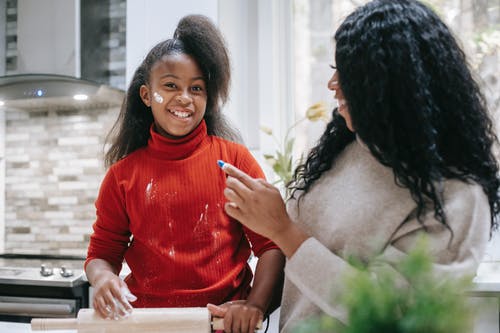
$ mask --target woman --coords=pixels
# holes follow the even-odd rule
[[[499,189],[498,166],[491,149],[497,142],[483,97],[467,66],[464,54],[449,30],[434,12],[420,2],[408,0],[375,0],[359,8],[346,18],[335,35],[336,47],[334,73],[327,86],[334,92],[339,106],[334,111],[332,120],[304,163],[298,167],[289,188],[293,191],[286,208],[277,189],[262,180],[254,179],[229,164],[222,166],[228,176],[224,192],[228,202],[225,207],[227,213],[256,232],[270,239],[279,246],[287,257],[280,323],[281,332],[289,332],[299,322],[309,317],[325,313],[346,324],[346,312],[333,299],[344,289],[343,278],[346,272],[355,269],[346,260],[353,255],[365,262],[376,256],[390,267],[408,253],[420,236],[425,234],[438,273],[474,274],[481,259],[491,232],[496,226],[499,209]]]

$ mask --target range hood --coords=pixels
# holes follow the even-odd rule
[[[83,42],[81,38],[81,0],[17,0],[17,11],[16,34],[17,48],[16,75],[0,76],[0,107],[8,110],[45,111],[60,111],[80,109],[93,109],[120,106],[125,95],[125,91],[92,81],[87,80],[95,76],[82,75],[80,48]],[[94,64],[100,64],[97,59]],[[107,81],[98,79],[102,82]]]
[[[89,109],[118,106],[122,103],[125,93],[123,90],[117,89],[91,81],[69,76],[49,74],[23,74],[19,75],[0,76],[0,106],[11,109],[19,109],[29,111],[35,111]]]

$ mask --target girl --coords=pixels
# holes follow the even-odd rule
[[[132,308],[129,301],[136,307],[200,307],[209,303],[224,303],[226,331],[251,332],[268,308],[275,288],[279,282],[284,263],[283,255],[271,241],[247,229],[223,212],[225,176],[217,166],[217,160],[223,159],[232,163],[255,177],[265,176],[248,149],[232,141],[238,137],[226,124],[219,107],[227,99],[230,76],[229,60],[223,38],[215,26],[206,17],[193,15],[183,18],[179,23],[173,38],[159,43],[148,54],[135,73],[127,93],[126,99],[113,132],[117,132],[106,155],[106,164],[109,169],[102,183],[96,203],[96,219],[90,241],[85,268],[89,281],[95,289],[93,306],[101,316],[118,318],[127,315]],[[259,258],[252,289],[250,285],[253,275],[247,261],[252,251]],[[131,272],[123,282],[118,276],[125,258]]]

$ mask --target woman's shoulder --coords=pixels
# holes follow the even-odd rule
[[[465,207],[472,205],[482,205],[489,208],[489,203],[488,198],[482,186],[476,182],[471,180],[466,181],[458,179],[452,178],[454,179],[448,179],[444,181],[444,186],[443,191],[445,199],[445,202],[454,202],[459,205]]]
[[[471,237],[474,233],[481,239],[486,239],[489,233],[491,220],[491,212],[488,198],[481,185],[473,181],[465,181],[458,179],[448,179],[443,182],[443,208],[448,223],[456,234],[465,235],[469,233]]]

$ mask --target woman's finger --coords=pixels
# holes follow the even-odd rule
[[[225,212],[231,217],[241,222],[243,217],[241,210],[238,207],[234,202],[227,202],[226,204],[225,202],[224,208]]]
[[[234,203],[239,207],[243,205],[244,201],[233,189],[226,187],[223,191],[224,196],[229,202],[233,202]]]
[[[231,176],[237,179],[246,186],[250,189],[252,190],[254,189],[256,184],[256,180],[250,176],[229,163],[221,162],[223,163],[221,167],[224,172],[230,176]],[[221,165],[220,161],[218,165]]]
[[[243,201],[246,201],[248,197],[252,195],[257,188],[258,185],[256,181],[254,185],[253,184],[253,188],[251,188],[244,184],[241,180],[236,178],[232,176],[228,176],[226,180],[226,187],[229,188],[234,191],[237,195],[241,197]]]

